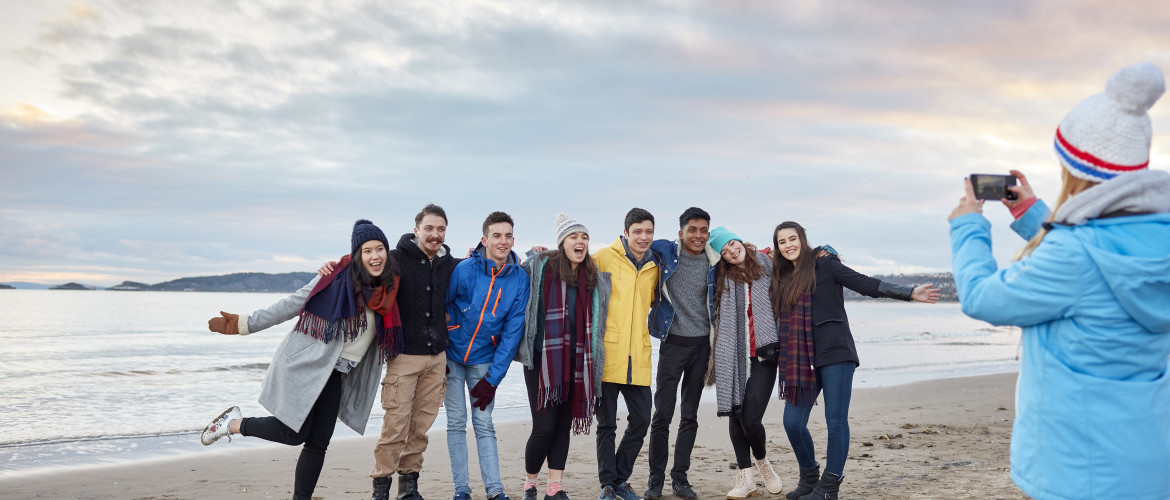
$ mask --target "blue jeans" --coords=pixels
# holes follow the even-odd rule
[[[851,360],[826,366],[816,369],[817,390],[824,393],[823,399],[828,439],[826,472],[842,475],[848,452],[849,442],[848,410],[851,396],[852,381],[856,366]],[[799,406],[786,402],[783,417],[783,424],[789,440],[801,468],[810,468],[818,465],[815,459],[815,448],[807,426],[813,404]]]
[[[444,403],[447,419],[447,442],[450,458],[452,475],[456,493],[471,494],[466,434],[468,403],[467,392],[486,376],[490,363],[471,365],[463,365],[448,359],[447,364],[451,372],[447,376],[448,383]],[[475,433],[481,475],[488,498],[504,491],[500,476],[496,434],[492,420],[494,401],[483,412],[474,406],[471,410],[472,423]]]

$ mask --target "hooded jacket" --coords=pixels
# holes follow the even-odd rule
[[[602,382],[649,386],[651,381],[651,346],[647,319],[658,281],[659,270],[654,254],[648,250],[646,256],[647,261],[639,271],[626,255],[625,245],[620,237],[609,246],[603,248],[592,255],[599,272],[610,273],[612,289],[604,336],[604,366]]]
[[[1037,499],[1106,497],[1121,494],[1127,498],[1165,499],[1170,492],[1170,300],[1170,213],[1160,200],[1144,208],[1147,214],[1116,216],[1115,205],[1097,203],[1138,180],[1145,181],[1145,189],[1162,190],[1164,196],[1147,199],[1168,200],[1170,174],[1150,172],[1154,175],[1125,174],[1071,197],[1056,215],[1056,223],[1031,255],[998,271],[990,246],[990,223],[979,213],[966,214],[951,220],[954,277],[964,313],[996,325],[1022,325],[1022,353],[1011,447],[1011,476],[1024,492]],[[1129,207],[1128,212],[1140,212],[1142,207]],[[1087,213],[1083,207],[1098,205]]]
[[[447,358],[463,365],[491,363],[485,378],[492,386],[498,386],[506,374],[510,362],[515,357],[517,348],[524,335],[525,310],[529,297],[529,276],[518,264],[518,256],[512,251],[503,267],[496,271],[493,261],[485,257],[486,248],[480,243],[471,257],[460,262],[453,271],[447,292],[447,313],[450,317],[447,324],[449,344],[447,350]]]

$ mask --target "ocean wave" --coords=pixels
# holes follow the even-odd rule
[[[148,438],[199,434],[201,430],[184,429],[180,430],[149,432],[137,434],[128,434],[93,436],[67,436],[25,441],[0,441],[0,449],[9,448],[17,448],[33,446],[52,445],[57,446],[78,443],[91,443],[105,441],[140,438]]]
[[[218,367],[203,368],[192,370],[171,369],[163,371],[159,370],[114,370],[95,373],[76,373],[72,376],[90,377],[88,376],[114,377],[154,376],[163,375],[182,375],[193,373],[225,372],[240,371],[265,371],[269,368],[269,363],[258,363],[260,362]]]
[[[944,332],[940,333],[927,331],[890,336],[878,337],[855,337],[855,343],[880,343],[903,342],[929,341],[952,338],[961,338],[984,337],[999,334],[1011,333],[1013,327],[987,327],[969,331],[951,332]],[[953,343],[953,345],[989,345],[994,343],[975,343],[964,342],[960,343]]]
[[[860,371],[875,372],[883,372],[907,370],[911,370],[927,372],[933,369],[938,368],[968,367],[986,365],[993,365],[1003,363],[1014,363],[1018,361],[1014,356],[1005,356],[1007,357],[987,358],[975,360],[959,361],[925,362],[917,360],[913,363],[898,365],[891,365],[875,367],[866,367],[858,370]]]

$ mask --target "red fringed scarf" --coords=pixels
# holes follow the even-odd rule
[[[385,285],[355,294],[351,274],[347,271],[352,258],[348,255],[342,258],[332,273],[320,279],[305,302],[294,330],[311,336],[326,343],[339,338],[353,341],[367,326],[364,308],[368,306],[380,316],[382,328],[378,330],[376,340],[381,356],[380,362],[385,362],[394,358],[402,351],[403,345],[401,319],[395,298],[398,287],[399,276],[395,276],[392,290]]]
[[[779,384],[780,398],[796,405],[807,406],[814,403],[817,395],[817,387],[813,368],[814,348],[811,307],[811,294],[805,291],[799,297],[795,306],[791,308],[782,308],[778,317],[780,348],[786,355],[779,369]]]
[[[545,300],[544,323],[544,337],[541,370],[538,383],[537,410],[541,411],[564,403],[568,392],[567,384],[573,383],[572,400],[573,434],[588,434],[595,411],[593,392],[593,374],[591,322],[591,295],[587,287],[584,266],[578,266],[575,305],[576,313],[573,318],[568,318],[567,285],[559,279],[556,273],[546,268],[541,286]],[[576,338],[576,349],[569,348],[571,320],[575,322]]]

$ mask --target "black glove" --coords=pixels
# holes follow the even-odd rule
[[[494,399],[497,388],[491,384],[484,378],[479,381],[470,391],[470,395],[473,399],[471,406],[477,407],[482,411],[486,411],[486,408],[491,404]]]
[[[773,343],[756,349],[757,356],[761,362],[764,362],[777,365],[779,356],[779,343]]]

